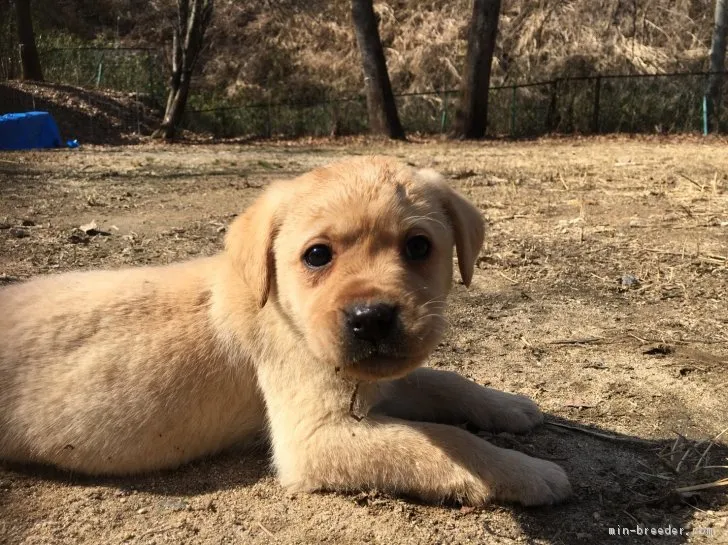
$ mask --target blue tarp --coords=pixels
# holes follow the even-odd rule
[[[48,112],[32,111],[31,112],[6,114],[0,116],[0,149],[7,150],[15,150],[58,147],[62,145],[58,128],[52,116]]]

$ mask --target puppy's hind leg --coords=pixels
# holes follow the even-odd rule
[[[543,415],[534,402],[524,396],[502,392],[483,387],[453,372],[423,368],[419,368],[403,378],[383,383],[379,386],[380,400],[374,408],[375,412],[409,420],[457,424],[469,423],[481,430],[513,432],[517,433],[527,431],[543,421]]]

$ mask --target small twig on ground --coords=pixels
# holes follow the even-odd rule
[[[673,256],[682,257],[684,258],[686,256],[685,252],[677,252],[659,249],[660,248],[642,248],[643,251],[665,255],[669,255]]]
[[[700,469],[700,465],[706,457],[708,453],[715,443],[722,435],[728,431],[728,427],[720,432],[710,440],[708,445],[698,460],[693,471]]]
[[[639,520],[628,512],[627,510],[623,510],[622,512],[628,516],[628,517],[634,521],[637,526],[641,526],[641,524]]]
[[[687,205],[681,204],[677,205],[683,210],[684,210],[688,217],[693,218],[694,218],[694,214],[693,213]]]
[[[675,256],[684,258],[685,257],[701,258],[708,261],[722,263],[728,262],[728,257],[716,254],[700,254],[699,251],[694,254],[687,254],[683,252],[677,252],[659,249],[657,248],[642,248],[643,251],[665,255]]]
[[[679,175],[687,180],[694,185],[699,188],[701,192],[704,191],[705,186],[695,181],[686,175],[682,173],[678,172]]]
[[[676,488],[675,492],[679,493],[683,493],[696,491],[719,487],[728,486],[728,478],[724,478],[708,483],[704,483],[688,486]]]
[[[594,273],[590,273],[590,277],[591,276],[600,280],[606,283],[612,283],[614,282],[604,277],[598,275]]]
[[[498,270],[495,272],[507,280],[511,283],[515,285],[519,283],[519,282],[508,276],[504,273]]]
[[[653,445],[652,441],[630,437],[621,437],[614,435],[600,432],[586,428],[550,421],[546,421],[545,424],[548,425],[568,429],[603,439],[613,441],[638,444],[643,445]]]
[[[559,173],[559,177],[562,184],[565,190],[569,191],[569,187],[566,182],[561,173],[560,171]]]
[[[495,218],[491,220],[491,223],[494,223],[516,219],[522,219],[531,217],[530,215],[524,214],[510,214],[512,215],[504,216],[499,218]]]
[[[636,474],[644,476],[663,480],[668,481],[673,481],[673,477],[657,474],[650,473],[639,471],[635,471]]]
[[[274,538],[275,538],[275,534],[272,532],[267,528],[259,521],[258,520],[258,525],[269,537]]]
[[[692,446],[689,446],[685,451],[682,456],[675,468],[675,474],[679,474],[682,465],[685,461],[692,450],[694,450]]]
[[[671,463],[675,458],[676,454],[676,450],[680,442],[683,438],[682,436],[678,434],[675,441],[672,446],[670,450],[670,456],[669,456]],[[673,468],[671,464],[667,464],[669,465],[671,470],[674,471],[674,466]],[[658,457],[662,458],[662,451],[658,456]],[[663,451],[664,453],[664,448]]]
[[[639,474],[657,478],[658,479],[662,479],[666,481],[670,481],[674,480],[674,477],[660,473],[653,473],[651,467],[645,463],[639,460],[635,460],[639,466],[640,465],[650,471],[637,471]]]
[[[649,341],[645,339],[631,333],[627,333],[629,336],[634,338],[644,344],[648,344],[652,341]]]
[[[599,341],[604,340],[604,337],[582,337],[584,338],[564,339],[551,341],[547,344],[556,345],[566,345],[585,344],[594,343]]]

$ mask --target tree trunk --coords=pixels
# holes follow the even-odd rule
[[[22,80],[43,81],[42,71],[39,56],[36,46],[31,14],[30,4],[30,0],[16,0],[16,14],[20,53],[22,69]]]
[[[194,67],[204,44],[204,36],[212,16],[213,6],[213,0],[178,0],[178,21],[173,35],[172,72],[170,80],[170,88],[165,113],[161,127],[152,135],[159,138],[170,139],[175,137],[177,129],[184,113],[189,93],[189,88]]]
[[[377,134],[382,134],[394,139],[405,140],[405,134],[399,119],[388,73],[383,49],[378,31],[376,16],[374,12],[372,0],[352,0],[352,18],[361,59],[366,88],[367,106],[370,132]]]
[[[709,130],[714,130],[718,129],[719,123],[723,76],[725,69],[726,41],[728,26],[728,0],[716,0],[714,19],[714,25],[710,55],[710,73],[708,87],[706,94],[707,112],[709,124]]]
[[[468,44],[463,77],[461,85],[460,102],[456,116],[454,132],[457,137],[469,139],[479,139],[485,136],[487,125],[488,103],[488,96],[492,59],[494,51],[498,26],[501,0],[474,0],[469,32]]]
[[[167,139],[173,139],[175,136],[186,106],[189,92],[189,87],[190,81],[189,74],[181,76],[178,86],[174,87],[169,93],[167,106],[160,133],[156,135]]]

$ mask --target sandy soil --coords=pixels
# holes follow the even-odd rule
[[[218,251],[228,222],[275,177],[288,177],[342,156],[382,151],[444,172],[482,208],[491,225],[472,288],[455,285],[449,313],[452,328],[428,365],[455,370],[485,385],[533,396],[548,414],[550,423],[525,436],[481,434],[493,442],[557,461],[569,471],[576,492],[573,501],[559,507],[536,509],[499,505],[473,510],[452,506],[428,506],[375,493],[355,495],[321,494],[288,496],[275,482],[264,449],[232,451],[170,472],[125,479],[90,479],[42,468],[0,467],[0,543],[388,543],[728,543],[728,487],[711,486],[695,492],[681,488],[728,478],[728,434],[715,438],[728,427],[728,160],[725,141],[599,139],[487,144],[423,143],[386,145],[369,143],[248,145],[91,147],[70,151],[0,154],[0,282],[9,283],[36,274],[88,268],[171,262]],[[610,529],[665,528],[669,525],[683,536],[610,536]],[[87,230],[92,219],[103,234]]]

